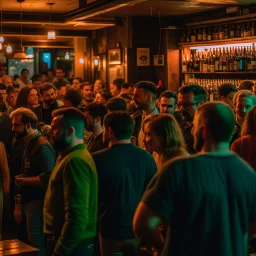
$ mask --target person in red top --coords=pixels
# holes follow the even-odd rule
[[[254,106],[248,113],[244,122],[243,127],[241,133],[241,137],[234,141],[231,146],[231,150],[236,153],[253,167],[254,170],[256,170],[256,157],[255,159],[254,154],[256,151],[256,106]]]

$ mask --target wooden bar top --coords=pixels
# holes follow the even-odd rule
[[[0,241],[0,256],[17,255],[22,255],[37,256],[39,250],[16,239],[12,239],[14,240],[6,240]]]

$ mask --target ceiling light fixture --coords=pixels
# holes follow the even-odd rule
[[[21,22],[20,20],[21,28],[21,51],[17,53],[14,54],[14,58],[19,58],[19,59],[23,58],[27,58],[27,56],[24,49],[22,42],[22,3],[26,0],[18,0],[16,1],[20,3],[20,12]]]
[[[47,3],[50,7],[50,22],[51,28],[49,31],[48,29],[47,35],[47,39],[52,39],[50,40],[56,39],[56,34],[55,30],[52,29],[52,7],[55,3],[50,3],[52,2],[48,3]]]

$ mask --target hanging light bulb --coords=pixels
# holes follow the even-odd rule
[[[21,42],[20,51],[14,54],[13,58],[17,58],[21,59],[23,58],[27,58],[27,56],[24,49],[22,42],[22,3],[26,0],[17,0],[20,4],[20,13],[21,21],[20,19],[21,28],[21,32],[20,36]]]
[[[52,6],[56,3],[47,3],[50,7],[50,21],[51,29],[48,30],[47,35],[47,39],[52,39],[50,40],[55,39],[56,39],[56,34],[55,30],[52,29]]]
[[[8,53],[12,53],[12,46],[11,45],[7,45],[6,52]]]

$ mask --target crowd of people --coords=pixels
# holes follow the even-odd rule
[[[256,178],[255,174],[256,166],[256,106],[255,85],[250,81],[244,81],[238,88],[232,84],[223,84],[218,88],[219,102],[206,102],[207,97],[205,89],[198,85],[181,86],[177,93],[149,81],[141,81],[133,85],[119,78],[111,82],[109,88],[100,80],[96,80],[93,84],[78,77],[69,82],[62,67],[43,75],[33,75],[31,85],[28,80],[29,70],[22,70],[21,76],[14,81],[7,75],[2,76],[0,86],[0,169],[1,173],[0,202],[0,224],[2,239],[17,238],[39,249],[38,255],[133,256],[145,253],[155,255],[199,255],[240,256],[247,255],[248,247],[253,250],[253,244],[256,233]]]

